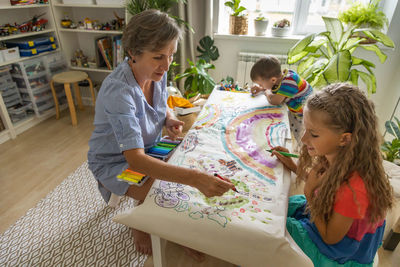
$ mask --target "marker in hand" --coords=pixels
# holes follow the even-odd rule
[[[271,153],[274,151],[275,151],[284,156],[290,157],[299,158],[299,155],[293,154],[287,152],[275,150],[268,149],[267,151]]]
[[[214,173],[214,176],[224,181],[229,182],[231,182],[226,179],[222,177],[216,173]],[[232,190],[238,193],[239,193],[236,188],[235,185]]]

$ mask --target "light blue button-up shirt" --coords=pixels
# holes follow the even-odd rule
[[[162,130],[166,117],[168,93],[166,87],[166,72],[160,82],[153,82],[154,86],[153,97],[153,107],[147,103],[146,99],[141,89],[135,79],[126,58],[103,82],[96,100],[95,117],[94,122],[95,128],[90,139],[88,157],[89,168],[100,183],[98,188],[104,198],[107,202],[112,192],[118,195],[126,194],[129,184],[117,180],[116,176],[129,166],[122,152],[129,149],[142,148],[146,149],[156,144],[160,139]]]

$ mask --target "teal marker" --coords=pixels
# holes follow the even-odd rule
[[[287,152],[275,150],[268,149],[270,150],[266,150],[271,153],[273,152],[271,151],[275,151],[279,153],[284,156],[298,158],[299,156],[300,155],[292,154]]]

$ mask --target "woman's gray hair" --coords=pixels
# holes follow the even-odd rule
[[[133,16],[124,30],[122,38],[122,45],[126,53],[130,52],[133,55],[139,55],[146,51],[154,52],[162,49],[172,41],[181,39],[182,35],[182,31],[175,21],[166,13],[153,9],[146,10]]]

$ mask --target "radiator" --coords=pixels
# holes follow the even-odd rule
[[[254,64],[259,58],[264,56],[271,55],[277,57],[280,61],[282,70],[285,69],[291,69],[295,71],[296,71],[297,67],[296,65],[288,65],[287,62],[287,56],[288,55],[284,54],[279,55],[275,54],[259,53],[245,52],[239,52],[238,57],[237,71],[236,80],[238,82],[239,86],[243,87],[247,82],[250,86],[252,82],[250,78],[250,73],[251,69]]]

